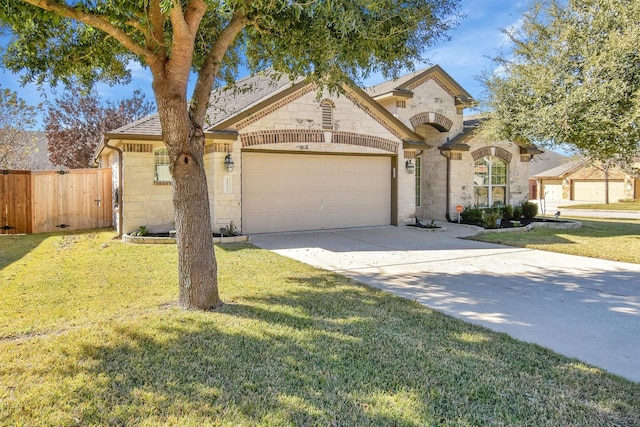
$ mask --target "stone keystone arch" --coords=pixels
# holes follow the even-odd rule
[[[445,116],[439,113],[435,112],[422,112],[411,117],[410,121],[414,129],[415,130],[419,125],[423,124],[427,124],[432,126],[441,132],[448,132],[451,128],[453,122]]]

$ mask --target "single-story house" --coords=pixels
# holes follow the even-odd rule
[[[353,85],[345,85],[341,95],[329,93],[304,80],[273,79],[263,73],[237,81],[238,90],[219,89],[213,92],[207,120],[205,158],[214,231],[233,223],[243,234],[369,226],[409,224],[417,218],[443,220],[455,215],[457,205],[489,206],[520,203],[528,198],[528,165],[533,156],[541,152],[534,147],[522,147],[512,142],[487,140],[477,132],[479,119],[464,120],[463,110],[476,104],[475,100],[438,65],[363,90]],[[101,167],[112,167],[114,180],[114,221],[120,232],[128,233],[144,225],[151,231],[166,231],[174,227],[167,151],[162,142],[158,115],[151,115],[106,134],[95,156]]]
[[[538,192],[537,185],[537,181],[535,175],[565,164],[571,161],[570,158],[562,154],[552,151],[545,151],[545,152],[534,157],[529,164],[529,199],[537,199]]]
[[[534,197],[553,203],[563,201],[606,202],[606,181],[605,170],[599,162],[594,162],[588,159],[579,159],[534,175],[538,192]],[[640,198],[640,180],[635,177],[616,167],[611,167],[608,172],[609,203]]]

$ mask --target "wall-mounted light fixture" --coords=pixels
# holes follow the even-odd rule
[[[406,161],[405,165],[407,173],[412,174],[413,174],[415,170],[415,166],[412,160],[410,159]]]
[[[234,162],[232,158],[230,153],[228,153],[225,158],[224,161],[224,165],[227,172],[232,172],[234,168]]]

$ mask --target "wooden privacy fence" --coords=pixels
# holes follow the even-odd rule
[[[40,233],[61,230],[75,230],[110,227],[113,219],[111,169],[83,169],[64,171],[22,171],[0,170],[0,234]]]

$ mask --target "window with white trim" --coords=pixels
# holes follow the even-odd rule
[[[474,196],[475,206],[480,207],[486,207],[501,206],[506,204],[507,188],[507,162],[500,158],[492,156],[488,156],[477,160],[474,165]]]
[[[154,182],[171,182],[172,178],[169,169],[169,158],[168,153],[166,148],[158,148],[154,150],[154,164],[155,168],[154,177]]]

